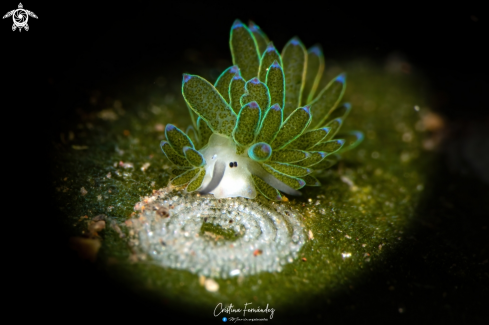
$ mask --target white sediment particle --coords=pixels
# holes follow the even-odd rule
[[[346,258],[350,258],[351,257],[351,253],[347,252],[343,252],[342,254],[342,258],[345,259]]]
[[[314,236],[312,231],[310,229],[308,232],[308,236],[310,240],[314,239]]]
[[[139,214],[137,219],[131,219],[134,232],[134,247],[140,254],[149,255],[155,263],[164,267],[186,270],[205,277],[222,278],[255,274],[261,272],[276,272],[282,270],[282,266],[294,260],[307,238],[299,214],[289,209],[286,204],[265,202],[242,198],[217,199],[210,195],[197,195],[165,189],[154,192],[153,197],[142,198],[142,202],[137,203],[135,207]],[[201,231],[204,223],[222,228],[230,237],[224,237],[211,231]],[[163,218],[157,214],[159,209],[164,207],[168,209],[170,215]],[[137,208],[142,205],[146,206],[144,210]]]
[[[215,292],[219,290],[219,286],[217,282],[214,280],[209,278],[205,280],[204,285],[205,289],[210,292]]]
[[[143,164],[141,168],[141,171],[145,172],[150,166],[150,164],[151,163],[147,162]]]
[[[354,183],[351,179],[346,176],[341,176],[341,180],[349,186],[351,187],[355,185]]]
[[[119,166],[125,169],[132,168],[134,168],[134,164],[131,162],[126,162],[120,161],[119,164]]]

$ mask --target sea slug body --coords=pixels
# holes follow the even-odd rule
[[[187,193],[196,191],[204,194],[211,193],[216,198],[242,197],[254,199],[259,193],[270,200],[279,201],[283,199],[282,193],[294,196],[301,195],[300,189],[305,186],[319,186],[321,182],[313,175],[334,165],[340,158],[339,154],[355,147],[363,140],[363,134],[357,131],[338,133],[351,108],[350,104],[340,102],[346,87],[346,76],[341,74],[328,83],[323,90],[317,89],[323,75],[324,65],[323,53],[319,46],[313,46],[308,51],[297,37],[291,39],[280,53],[256,24],[251,22],[249,28],[237,19],[231,27],[230,42],[233,65],[224,71],[213,85],[198,75],[184,74],[182,84],[182,92],[194,124],[184,132],[171,124],[167,124],[165,132],[166,138],[159,146],[173,165],[171,185],[184,186]]]

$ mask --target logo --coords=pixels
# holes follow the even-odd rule
[[[23,27],[27,32],[29,29],[29,27],[27,23],[28,21],[28,17],[30,16],[37,19],[38,17],[32,12],[28,10],[23,9],[23,5],[19,2],[18,8],[9,12],[3,16],[3,19],[12,16],[14,24],[12,26],[12,31],[14,31],[18,28],[20,33]]]
[[[259,306],[255,308],[251,307],[252,303],[245,303],[243,308],[237,308],[232,304],[227,305],[229,306],[224,307],[222,303],[218,303],[214,310],[214,316],[217,317],[223,314],[227,314],[230,316],[224,316],[221,321],[225,322],[229,321],[235,323],[239,321],[267,321],[273,319],[275,308],[269,308],[268,303],[265,308]],[[258,316],[262,318],[249,318],[249,317]],[[239,314],[233,317],[233,315],[231,315],[235,313]]]

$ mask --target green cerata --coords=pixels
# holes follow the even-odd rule
[[[173,178],[170,183],[175,186],[185,186],[185,191],[212,194],[217,198],[241,197],[254,198],[259,193],[270,200],[284,200],[283,193],[294,196],[301,195],[300,189],[305,186],[321,186],[317,175],[337,162],[341,153],[356,147],[363,140],[363,134],[357,131],[338,133],[351,108],[349,103],[340,103],[346,87],[346,78],[343,73],[333,79],[321,91],[317,89],[324,70],[324,58],[320,46],[314,46],[307,50],[299,39],[295,37],[288,42],[280,54],[260,28],[252,22],[247,26],[237,19],[232,25],[229,42],[234,65],[226,69],[213,85],[199,75],[183,74],[182,92],[194,124],[184,132],[171,124],[167,124],[165,131],[166,139],[159,144],[165,155],[175,166],[171,171]]]

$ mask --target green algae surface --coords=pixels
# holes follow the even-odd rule
[[[261,273],[253,276],[215,279],[220,288],[214,292],[207,290],[198,276],[185,271],[163,268],[146,260],[136,260],[127,242],[129,231],[124,222],[136,216],[134,206],[142,198],[167,185],[170,176],[168,170],[170,165],[159,148],[159,143],[164,137],[164,125],[171,123],[182,129],[191,124],[187,108],[179,91],[180,79],[169,80],[167,88],[159,91],[122,91],[117,99],[93,113],[83,116],[54,143],[52,170],[56,206],[60,209],[66,231],[71,236],[87,235],[87,221],[102,214],[106,216],[106,229],[99,232],[101,243],[94,266],[110,276],[120,285],[155,303],[166,301],[170,306],[192,308],[199,317],[214,319],[213,312],[218,303],[242,307],[246,303],[275,309],[274,320],[278,322],[294,310],[304,312],[320,299],[329,303],[339,294],[355,290],[374,270],[387,266],[389,258],[404,244],[426,186],[426,179],[431,160],[430,154],[422,150],[422,138],[419,109],[425,106],[418,77],[400,72],[389,72],[365,61],[345,62],[341,67],[349,76],[344,100],[352,103],[352,111],[342,130],[360,130],[365,133],[365,140],[359,147],[345,154],[339,164],[317,177],[323,185],[319,187],[306,187],[301,198],[288,197],[289,201],[285,203],[301,213],[308,238],[297,259],[284,266],[283,272]],[[231,241],[231,236],[221,229],[207,225],[208,229]],[[339,71],[337,66],[326,70],[332,77]],[[269,312],[253,316],[270,317]],[[206,71],[197,71],[207,78]]]

